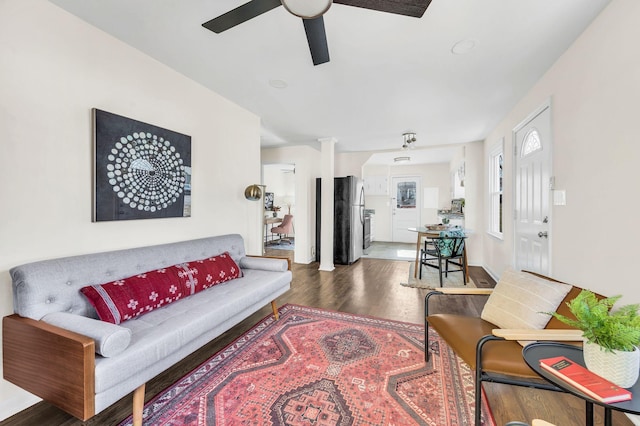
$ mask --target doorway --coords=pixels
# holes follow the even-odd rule
[[[263,164],[262,169],[262,181],[265,186],[264,209],[264,227],[263,231],[265,248],[281,250],[295,250],[295,212],[296,208],[295,203],[295,165],[287,163],[278,163],[276,164]],[[292,226],[286,226],[290,230],[286,233],[280,233],[272,232],[272,228],[282,227],[286,215],[293,216]]]
[[[419,203],[419,197],[421,186],[420,177],[413,176],[409,177],[392,177],[392,242],[402,242],[406,243],[415,242],[417,233],[407,230],[411,227],[418,227],[420,222]]]
[[[514,195],[514,245],[515,265],[518,270],[526,270],[546,275],[551,275],[550,254],[550,217],[552,142],[550,115],[550,103],[546,103],[528,117],[515,128],[513,132],[515,160],[514,165],[515,186]]]

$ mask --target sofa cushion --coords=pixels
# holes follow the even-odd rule
[[[175,265],[170,267],[147,272],[134,276],[99,285],[86,286],[80,289],[82,293],[89,301],[102,321],[118,324],[180,299],[186,295],[183,277],[178,276],[185,271]]]
[[[571,285],[561,283],[549,280],[524,272],[519,272],[509,269],[503,273],[493,292],[487,301],[481,314],[481,318],[502,328],[519,329],[543,329],[552,317],[542,312],[554,312],[560,303],[571,289]]]
[[[95,352],[104,357],[112,357],[117,355],[124,351],[128,346],[131,340],[132,333],[129,329],[110,323],[65,312],[56,312],[45,315],[42,319],[42,321],[91,338],[95,341]]]
[[[429,326],[433,328],[441,336],[460,358],[464,361],[474,370],[476,369],[476,344],[482,337],[492,334],[491,330],[497,328],[496,325],[475,317],[450,314],[435,314],[428,317]],[[520,377],[530,379],[536,379],[540,378],[525,362],[522,356],[522,347],[516,341],[504,341],[497,344],[487,344],[483,347],[482,356],[482,363],[483,371]]]
[[[176,361],[166,361],[176,354],[182,354],[176,358],[181,359],[204,343],[216,337],[259,309],[266,303],[287,291],[292,277],[290,271],[279,273],[261,270],[246,270],[243,277],[214,286],[192,296],[185,297],[177,302],[125,322],[120,326],[128,328],[132,331],[132,340],[127,350],[117,357],[96,359],[96,376],[95,387],[96,393],[106,391],[142,371],[154,371],[149,377],[153,377]],[[192,343],[207,335],[205,340],[194,347]]]
[[[218,284],[237,278],[241,276],[241,270],[227,251],[219,255],[179,264],[104,284],[83,287],[80,291],[84,294],[95,309],[100,319],[115,324],[131,319],[178,300],[185,296],[191,295]]]
[[[285,259],[274,258],[256,257],[252,257],[249,256],[241,258],[239,266],[244,269],[252,269],[270,271],[279,272],[283,272],[288,270],[288,261]]]
[[[178,271],[178,275],[183,281],[185,288],[185,294],[189,295],[194,294],[218,284],[237,278],[241,277],[241,270],[228,252],[222,254],[203,259],[188,262],[177,265]]]
[[[46,314],[61,311],[98,318],[94,308],[80,290],[82,287],[104,283],[133,276],[143,272],[156,270],[196,259],[202,259],[217,255],[228,251],[237,263],[245,256],[244,241],[241,235],[231,234],[149,246],[38,261],[13,267],[10,271],[13,293],[13,308],[15,313],[38,321]]]

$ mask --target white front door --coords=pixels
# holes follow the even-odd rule
[[[412,243],[416,241],[416,233],[407,229],[413,227],[418,227],[420,222],[419,205],[419,200],[420,182],[419,177],[392,177],[392,242],[410,242]]]
[[[546,104],[535,112],[514,129],[514,151],[515,159],[514,163],[515,185],[514,197],[515,211],[515,242],[514,246],[516,268],[549,275],[551,271],[549,248],[550,225],[551,173],[551,140],[550,105]]]

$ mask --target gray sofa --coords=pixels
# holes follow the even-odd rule
[[[134,421],[140,423],[146,382],[235,325],[270,302],[277,318],[275,299],[289,290],[292,277],[287,259],[246,257],[242,236],[226,235],[175,243],[41,261],[15,267],[10,271],[13,282],[14,314],[3,319],[3,355],[5,379],[58,406],[76,417],[85,420],[98,413],[134,390]],[[181,263],[217,255],[229,251],[244,276],[217,285],[117,325],[100,321],[94,309],[78,290],[84,286],[105,283]]]

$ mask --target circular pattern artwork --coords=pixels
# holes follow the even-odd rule
[[[185,166],[180,154],[168,139],[146,132],[135,132],[121,138],[113,147],[107,157],[106,171],[109,184],[119,199],[126,205],[135,210],[153,213],[165,209],[177,201],[184,190],[186,179]]]

